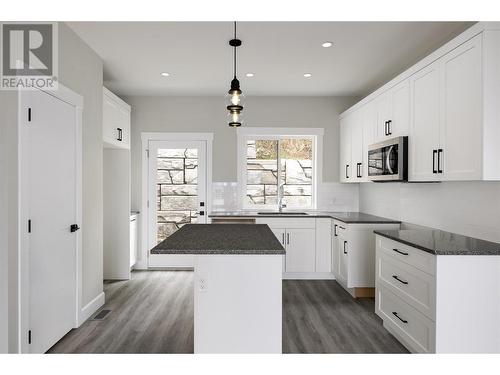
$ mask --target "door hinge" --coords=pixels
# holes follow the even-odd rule
[[[28,122],[31,122],[32,114],[32,109],[30,108],[28,108]]]
[[[32,342],[32,332],[30,329],[28,332],[28,344],[31,344]]]
[[[31,219],[29,219],[28,222],[28,233],[31,233]]]

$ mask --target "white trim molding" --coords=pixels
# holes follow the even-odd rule
[[[323,180],[322,172],[323,170],[323,144],[324,128],[298,128],[276,127],[245,127],[237,129],[237,180],[238,208],[243,210],[250,209],[275,209],[264,206],[246,207],[244,203],[245,193],[244,187],[246,186],[246,171],[244,167],[246,164],[246,148],[245,144],[246,140],[258,138],[261,139],[279,139],[301,137],[313,139],[313,171],[312,194],[312,205],[303,209],[317,209],[318,190]]]
[[[78,321],[78,327],[82,324],[94,314],[98,309],[104,305],[105,301],[105,296],[104,292],[102,292],[98,295],[85,306],[81,309],[79,314]]]
[[[206,132],[142,132],[141,135],[141,200],[141,212],[144,213],[140,228],[140,242],[138,258],[134,269],[144,270],[148,268],[148,228],[149,220],[147,220],[148,206],[148,184],[149,178],[148,174],[149,142],[152,141],[206,141],[206,211],[207,215],[211,211],[212,199],[212,151],[214,134]]]

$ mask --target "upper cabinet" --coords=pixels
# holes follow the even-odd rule
[[[103,88],[103,141],[105,147],[114,148],[119,148],[130,149],[130,121],[131,107],[121,99],[106,88]]]
[[[371,144],[399,136],[408,136],[408,180],[418,182],[484,180],[500,180],[500,23],[478,23],[430,55],[341,115],[341,182],[367,182],[367,148]]]
[[[410,116],[409,105],[410,101],[409,88],[409,80],[404,80],[375,99],[376,133],[376,140],[379,141],[392,137],[408,135],[409,122]]]

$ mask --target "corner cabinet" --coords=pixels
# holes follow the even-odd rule
[[[131,107],[116,95],[106,88],[103,88],[103,138],[104,146],[108,148],[117,148],[130,149],[130,129]]]
[[[367,148],[370,144],[394,137],[408,135],[409,150],[408,155],[408,181],[415,182],[500,180],[500,72],[500,22],[478,23],[349,109],[340,115],[340,182],[367,182]]]

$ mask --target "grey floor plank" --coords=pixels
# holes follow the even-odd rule
[[[48,353],[193,353],[193,273],[188,271],[133,271],[131,281],[105,282],[106,303],[102,308],[113,310],[104,321],[87,320],[80,328],[73,330],[50,349]],[[283,353],[407,353],[406,349],[388,332],[382,327],[382,322],[374,313],[374,299],[354,299],[338,284],[332,280],[283,280]]]

